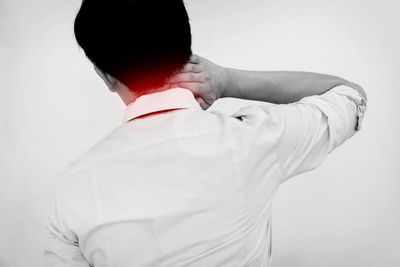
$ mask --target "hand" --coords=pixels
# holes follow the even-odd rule
[[[224,94],[227,81],[227,71],[225,68],[197,55],[193,55],[189,61],[182,70],[175,74],[167,83],[171,89],[171,87],[182,87],[191,90],[194,94],[197,101],[204,110],[209,108],[212,104]]]

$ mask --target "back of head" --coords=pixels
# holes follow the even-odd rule
[[[191,33],[188,15],[182,0],[83,0],[82,5],[76,17],[74,31],[78,43],[84,50],[88,58],[102,71],[114,77],[136,93],[140,93],[150,89],[162,86],[167,79],[184,66],[192,54],[191,47]]]

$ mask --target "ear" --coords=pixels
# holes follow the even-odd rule
[[[117,92],[118,91],[121,84],[119,81],[110,75],[106,73],[105,73],[101,70],[95,65],[94,64],[94,68],[96,72],[102,79],[105,83],[109,89],[109,90],[113,92]]]

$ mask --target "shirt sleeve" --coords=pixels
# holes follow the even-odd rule
[[[46,231],[47,243],[44,254],[45,266],[52,267],[90,267],[90,265],[83,256],[79,247],[77,236],[71,231],[63,220],[59,203],[58,193],[56,193],[50,205],[49,211],[46,220]]]
[[[322,94],[306,97],[295,103],[278,105],[270,104],[253,105],[243,108],[231,116],[240,117],[243,123],[250,125],[259,125],[252,130],[257,131],[247,143],[248,151],[259,151],[260,140],[269,139],[274,145],[274,151],[278,165],[281,171],[281,182],[299,174],[312,170],[319,166],[330,152],[343,143],[361,129],[362,122],[366,107],[366,100],[355,90],[347,86],[338,86]],[[254,152],[253,157],[264,157],[265,155]],[[254,124],[254,120],[259,121]]]

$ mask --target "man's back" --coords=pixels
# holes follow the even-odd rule
[[[279,172],[271,152],[271,158],[266,158],[263,167],[271,170],[267,181],[249,181],[252,177],[244,176],[239,157],[239,151],[230,125],[241,121],[217,112],[207,112],[195,107],[138,118],[124,124],[90,150],[86,155],[69,167],[68,173],[58,192],[59,201],[58,214],[68,224],[68,228],[79,238],[79,246],[88,262],[96,266],[201,266],[262,266],[261,261],[268,261],[270,226],[271,199],[279,183]],[[263,195],[253,193],[263,190]]]
[[[318,166],[329,152],[353,134],[356,121],[354,104],[348,96],[357,94],[349,87],[339,87],[329,93],[304,99],[296,104],[286,105],[249,105],[229,117],[217,111],[209,112],[202,110],[189,90],[178,88],[144,96],[128,107],[124,123],[82,157],[67,168],[60,184],[48,218],[49,245],[46,256],[51,266],[60,266],[60,259],[73,262],[75,266],[222,266],[269,266],[271,258],[271,208],[273,196],[281,183],[290,177]],[[332,108],[337,109],[329,117],[323,112],[329,113]],[[303,118],[296,122],[296,117]]]

